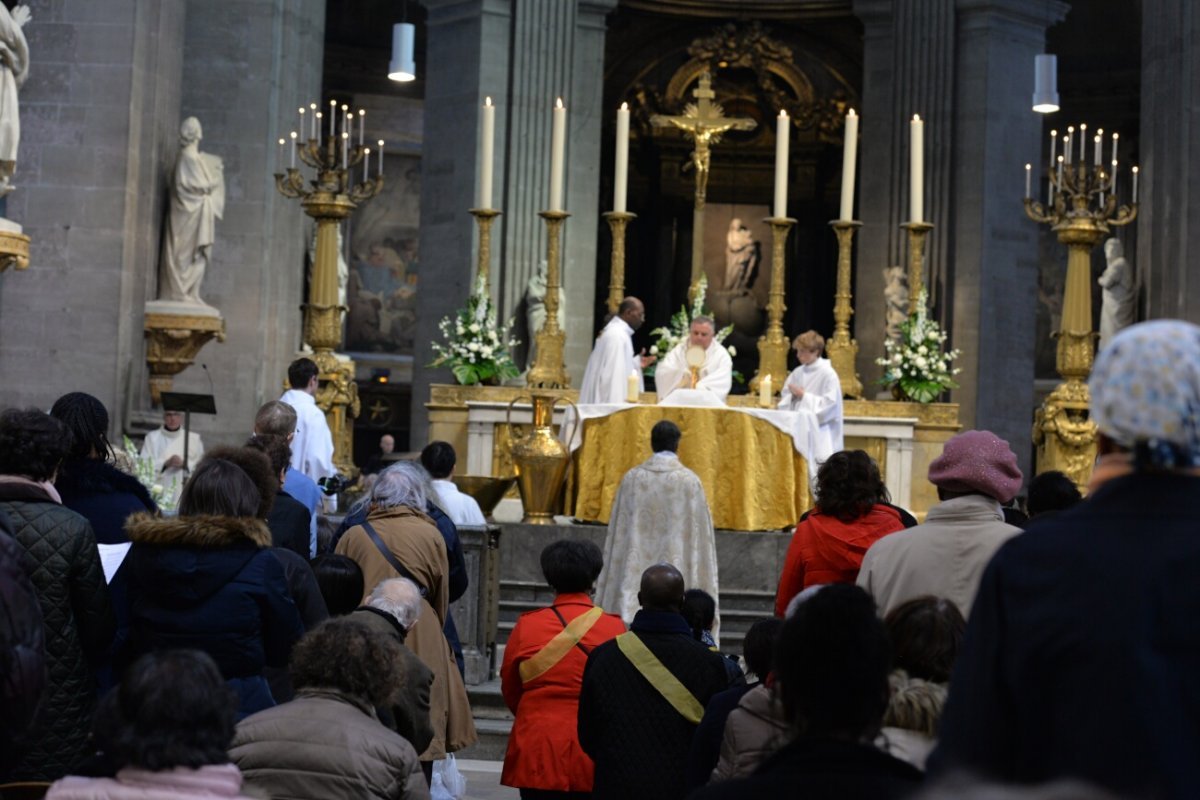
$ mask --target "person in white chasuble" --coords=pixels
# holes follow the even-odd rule
[[[638,298],[630,296],[623,299],[616,313],[608,322],[598,337],[584,373],[579,400],[580,404],[615,404],[625,402],[629,392],[629,375],[636,375],[639,393],[644,390],[643,369],[656,361],[657,357],[635,354],[632,343],[632,334],[645,322],[645,306]]]
[[[796,337],[793,343],[800,365],[790,373],[781,391],[782,396],[778,408],[786,410],[810,409],[816,415],[820,428],[820,435],[829,437],[830,453],[844,450],[843,423],[843,395],[838,376],[829,359],[822,357],[825,341],[821,335],[812,329]]]
[[[692,320],[688,339],[675,346],[663,359],[656,371],[657,392],[660,404],[669,399],[671,393],[679,389],[696,389],[712,393],[721,403],[725,402],[731,388],[733,367],[731,357],[723,345],[716,340],[716,323],[710,317],[698,316]],[[688,363],[687,354],[690,347],[699,347],[705,351],[704,364],[697,369],[697,381],[692,385],[692,373]]]
[[[596,597],[599,605],[629,623],[637,612],[640,575],[647,566],[663,562],[675,564],[683,574],[687,587],[700,589],[718,598],[718,570],[713,523],[703,486],[698,476],[680,462],[676,454],[682,433],[676,423],[662,419],[651,430],[652,457],[625,473],[612,507],[604,549],[604,567],[597,582]]]

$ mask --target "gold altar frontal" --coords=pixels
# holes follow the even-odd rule
[[[650,433],[653,426],[663,419],[674,421],[684,433],[678,454],[682,463],[696,473],[701,480],[716,528],[743,531],[778,530],[791,527],[812,504],[806,459],[794,449],[791,436],[766,421],[731,409],[639,405],[602,417],[584,420],[581,446],[574,452],[571,484],[568,488],[568,508],[573,494],[573,516],[580,521],[607,523],[620,482],[627,472],[650,457]]]
[[[846,400],[844,405],[847,424],[845,447],[863,449],[875,459],[883,473],[887,473],[889,457],[886,440],[875,436],[855,436],[849,426],[852,421],[866,419],[893,418],[916,419],[911,445],[911,493],[909,509],[919,520],[923,520],[927,511],[938,502],[936,490],[926,479],[930,463],[941,454],[945,441],[960,430],[957,404],[949,403],[920,404],[911,402]],[[468,450],[468,402],[485,402],[505,404],[521,396],[528,397],[528,390],[523,387],[494,387],[433,384],[426,407],[429,417],[429,440],[444,440],[455,446],[461,465]],[[502,422],[495,424],[490,438],[492,451],[482,455],[491,467],[484,472],[494,476],[512,475],[513,471],[507,430]],[[577,469],[572,469],[568,479],[567,514],[574,508],[579,494],[573,486]],[[641,456],[630,467],[650,456],[648,427],[638,445]],[[730,406],[752,406],[758,398],[749,395],[729,397]],[[578,391],[573,389],[538,390],[577,401]],[[655,394],[646,393],[641,396],[642,405],[638,408],[654,409]],[[774,429],[793,452],[789,437],[781,431]],[[523,433],[525,426],[514,423],[513,427],[518,434]],[[715,505],[712,489],[706,484],[710,502]],[[685,451],[690,447],[686,434],[681,445]],[[746,462],[736,463],[734,469],[742,469]],[[515,488],[509,495],[515,497]],[[634,445],[622,443],[622,447]]]

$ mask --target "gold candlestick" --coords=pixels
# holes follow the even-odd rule
[[[294,167],[274,175],[278,191],[286,197],[299,199],[305,213],[317,221],[317,233],[312,280],[309,291],[309,302],[304,305],[303,341],[313,349],[312,360],[318,365],[320,386],[315,400],[326,416],[334,444],[334,463],[340,473],[354,475],[352,419],[360,412],[354,361],[335,352],[342,344],[342,317],[348,308],[340,303],[337,274],[338,253],[337,234],[340,223],[360,205],[378,194],[384,185],[381,172],[373,178],[364,175],[361,182],[352,185],[354,168],[364,160],[366,152],[364,147],[346,145],[341,138],[326,136],[323,142],[315,138],[297,145],[297,154],[302,162],[315,170],[315,177],[306,183],[301,170]]]
[[[787,375],[787,356],[789,342],[783,330],[783,315],[786,308],[784,301],[785,292],[786,244],[790,229],[796,224],[796,219],[771,217],[764,220],[772,226],[772,269],[767,308],[768,312],[768,331],[758,341],[759,364],[750,385],[750,390],[757,393],[762,376],[768,375],[776,376],[771,389],[775,390],[775,382],[781,388]]]
[[[528,371],[527,384],[530,388],[569,388],[569,378],[565,370],[564,359],[565,333],[560,326],[558,319],[560,276],[559,268],[561,228],[570,214],[563,211],[543,211],[538,213],[546,222],[548,239],[547,248],[547,279],[545,305],[546,319],[535,338],[537,351],[534,366]]]
[[[625,294],[625,229],[628,223],[637,216],[633,213],[610,211],[602,215],[607,221],[610,227],[612,238],[612,247],[609,292],[607,302],[607,310],[610,315],[616,315],[620,303]]]
[[[490,250],[491,228],[495,218],[503,214],[499,210],[487,208],[473,208],[468,211],[475,217],[479,233],[479,243],[477,261],[477,278],[482,276],[490,288]]]
[[[908,272],[909,294],[909,315],[916,312],[924,286],[923,278],[924,268],[924,248],[925,238],[934,227],[931,223],[914,221],[899,226],[907,230],[909,235],[909,259]]]
[[[829,223],[833,228],[838,240],[838,262],[834,312],[835,324],[834,333],[826,348],[831,363],[838,376],[843,394],[855,399],[862,399],[863,385],[854,369],[858,351],[857,341],[850,337],[849,323],[853,313],[851,285],[851,266],[852,244],[856,230],[863,224],[859,221],[836,220]]]
[[[1090,396],[1086,381],[1092,367],[1096,334],[1092,329],[1091,288],[1091,249],[1110,233],[1111,227],[1128,225],[1137,217],[1137,201],[1118,207],[1117,197],[1112,193],[1113,177],[1101,165],[1063,164],[1060,173],[1051,173],[1053,205],[1048,208],[1028,196],[1023,202],[1028,217],[1036,222],[1049,224],[1061,242],[1069,248],[1060,329],[1052,335],[1057,339],[1056,368],[1063,380],[1045,399],[1035,414],[1033,440],[1037,448],[1036,469],[1038,473],[1053,470],[1065,472],[1084,493],[1096,458],[1096,427],[1090,416]]]

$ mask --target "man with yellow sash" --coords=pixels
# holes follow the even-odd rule
[[[596,648],[589,657],[584,671],[578,718],[579,742],[595,763],[593,798],[674,800],[686,796],[685,768],[692,737],[709,699],[729,685],[722,657],[694,639],[688,624],[681,615],[685,587],[684,576],[671,564],[657,564],[643,571],[638,598],[641,607],[632,621],[630,631]]]

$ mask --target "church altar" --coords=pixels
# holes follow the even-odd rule
[[[957,404],[845,400],[845,447],[865,450],[878,463],[894,503],[909,509],[919,520],[937,500],[936,491],[926,478],[930,462],[941,453],[944,442],[960,430]],[[509,402],[518,399],[512,410],[513,427],[519,432],[532,421],[527,391],[522,387],[493,387],[434,384],[426,405],[430,423],[429,440],[446,440],[456,448],[467,474],[500,476],[513,474],[505,417]],[[754,407],[757,398],[747,395],[735,395],[728,398],[731,408]],[[542,390],[575,401],[579,395],[575,389]],[[554,424],[560,431],[567,406],[563,403],[555,409]],[[649,408],[656,400],[654,393],[643,393],[640,404]],[[645,457],[649,455],[647,427]],[[509,497],[516,498],[515,488]]]

